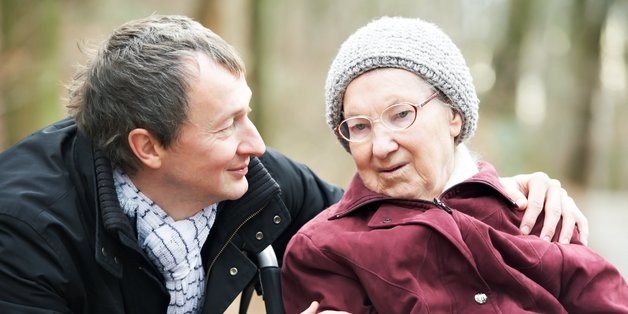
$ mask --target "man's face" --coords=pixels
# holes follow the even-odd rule
[[[251,92],[243,76],[236,76],[204,55],[198,53],[198,76],[189,81],[188,95],[189,105],[188,120],[182,126],[179,136],[166,151],[162,164],[162,177],[172,193],[171,197],[178,199],[185,203],[199,204],[203,207],[227,199],[231,200],[240,198],[248,189],[248,183],[245,177],[251,156],[258,156],[264,153],[265,145],[258,131],[248,117]],[[193,70],[197,65],[192,65]]]

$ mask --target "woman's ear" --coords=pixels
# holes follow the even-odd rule
[[[164,157],[165,151],[160,143],[148,130],[141,128],[137,128],[130,131],[128,135],[128,140],[129,146],[140,163],[145,166],[152,169],[156,169],[161,166],[162,158]]]
[[[458,136],[461,132],[462,124],[462,117],[460,113],[456,110],[452,108],[451,111],[451,118],[449,124],[450,134],[452,138],[454,138]]]

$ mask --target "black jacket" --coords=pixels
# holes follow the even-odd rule
[[[77,129],[73,120],[65,119],[26,138],[0,155],[0,313],[166,313],[169,297],[161,276],[137,244],[136,229],[120,208],[113,184],[111,164]],[[203,263],[207,275],[205,300],[202,313],[222,313],[243,289],[257,279],[257,267],[250,258],[272,243],[278,257],[282,257],[287,242],[300,226],[319,212],[340,198],[341,190],[320,180],[305,166],[294,162],[270,148],[261,158],[251,158],[248,175],[249,190],[240,200],[220,202],[215,223],[202,250]]]

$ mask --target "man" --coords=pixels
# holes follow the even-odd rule
[[[217,35],[188,18],[179,16],[153,16],[130,22],[117,29],[76,75],[69,88],[69,107],[71,116],[37,132],[0,155],[0,312],[63,313],[222,313],[245,287],[255,283],[257,268],[250,258],[272,243],[278,256],[282,256],[287,242],[297,229],[313,216],[339,199],[341,190],[322,181],[307,168],[266,147],[257,130],[248,118],[251,93],[244,77],[244,65],[235,51]],[[547,191],[546,208],[559,208],[562,201],[568,238],[576,219],[586,233],[586,220],[555,182],[540,174],[518,177],[510,182],[542,203]],[[551,236],[561,214],[546,217],[544,233]],[[533,223],[541,206],[529,212]],[[513,192],[513,199],[519,198],[520,192]]]

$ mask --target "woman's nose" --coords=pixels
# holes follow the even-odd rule
[[[373,124],[372,135],[372,147],[373,155],[378,158],[385,158],[389,154],[397,149],[398,145],[395,140],[393,134],[394,131],[387,129],[382,123]]]

